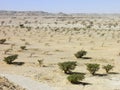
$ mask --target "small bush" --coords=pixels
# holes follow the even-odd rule
[[[103,66],[103,69],[105,69],[106,73],[110,73],[108,72],[113,69],[114,66],[107,64],[109,65]]]
[[[72,62],[69,61],[67,62],[60,63],[58,64],[60,68],[60,69],[64,71],[64,73],[68,74],[71,73],[71,70],[74,70],[77,65],[76,63],[78,62],[70,61]]]
[[[38,62],[40,66],[41,67],[43,63],[43,60],[38,60]]]
[[[4,44],[6,40],[7,39],[1,39],[0,42],[0,44]]]
[[[20,26],[19,24],[20,28],[25,28],[24,24],[20,24]]]
[[[20,47],[22,50],[26,50],[26,46],[22,46]]]
[[[16,58],[17,60],[18,55],[16,54],[14,55],[10,55],[12,56],[5,57],[3,61],[4,61],[8,64],[12,64],[12,63]]]
[[[67,77],[68,81],[69,81],[74,84],[80,83],[78,82],[81,81],[85,78],[84,75],[85,74],[73,74]]]
[[[78,52],[74,54],[76,58],[81,58],[88,53],[86,52],[88,51],[80,50],[82,51],[78,51]]]
[[[98,64],[86,64],[87,68],[88,71],[93,75],[95,75],[96,71],[98,71],[100,67],[100,65]]]

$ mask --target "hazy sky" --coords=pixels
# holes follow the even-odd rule
[[[28,11],[39,11],[56,12],[60,12],[73,13],[71,12],[76,13],[120,13],[120,0],[0,0],[0,10],[14,10],[25,11],[23,10]]]

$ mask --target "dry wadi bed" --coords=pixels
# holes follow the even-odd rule
[[[1,25],[0,28],[0,39],[6,39],[5,44],[0,44],[0,73],[20,75],[30,78],[39,82],[45,83],[51,86],[56,88],[56,90],[97,90],[95,89],[102,90],[119,90],[120,88],[120,52],[120,24],[119,19],[120,21],[119,15],[86,15],[74,16],[74,18],[69,16],[59,16],[57,15],[53,17],[51,16],[31,16],[25,15],[21,16],[21,15],[17,16],[1,15],[0,18]],[[74,85],[67,81],[67,76],[59,69],[58,64],[59,62],[63,62],[65,61],[77,61],[77,66],[74,72],[80,72],[85,73],[85,78],[82,82],[87,84],[84,85],[80,84]],[[101,67],[104,65],[110,64],[114,66],[114,68],[108,76],[104,76],[105,72],[102,68],[97,72],[98,76],[91,76],[86,69],[86,63],[97,63],[101,65]],[[16,59],[14,64],[10,65],[6,64],[3,60],[6,56],[12,55],[14,54],[18,54],[18,59]],[[88,52],[85,57],[90,57],[90,59],[77,59],[74,55],[76,52],[82,50],[82,49]],[[40,67],[37,60],[43,60],[43,65]],[[20,47],[22,46],[26,46],[26,50],[21,50]],[[23,62],[22,66],[17,64]],[[23,27],[19,26],[23,24]]]

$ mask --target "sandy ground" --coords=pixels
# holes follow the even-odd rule
[[[48,21],[43,19],[43,24],[40,24],[40,28],[37,29],[33,27],[30,31],[28,29],[24,28],[20,28],[18,24],[17,23],[14,27],[15,22],[19,23],[20,18],[16,19],[18,20],[13,20],[14,24],[9,26],[0,26],[0,39],[6,38],[4,39],[8,40],[4,44],[0,44],[0,73],[4,75],[12,80],[17,83],[29,89],[30,90],[40,90],[42,89],[35,89],[38,88],[46,88],[42,90],[50,90],[50,87],[55,89],[56,90],[79,90],[77,89],[86,90],[96,90],[96,88],[99,90],[119,90],[120,88],[120,66],[119,68],[120,62],[120,37],[119,39],[120,31],[118,30],[111,30],[85,29],[81,29],[77,31],[78,30],[71,29],[72,25],[75,27],[77,26],[75,24],[71,24],[70,27],[65,24],[67,21],[62,23],[62,21],[61,20],[60,24],[54,24],[53,19]],[[68,83],[67,76],[69,75],[66,75],[59,69],[58,64],[59,62],[63,62],[66,61],[77,61],[78,65],[74,71],[75,72],[81,72],[86,74],[85,79],[81,82],[87,83],[86,85],[78,84],[79,85],[74,85],[69,82]],[[101,69],[97,72],[98,76],[91,76],[87,70],[85,64],[88,63],[97,63],[101,65]],[[15,60],[16,63],[11,65],[6,64],[3,60],[6,56],[12,55],[14,54],[19,54],[18,59]],[[81,50],[82,48],[88,52],[86,56],[84,57],[91,57],[91,59],[77,59],[74,55],[76,52]],[[114,68],[109,75],[105,76],[104,77],[105,72],[102,68],[103,65],[108,65],[106,64],[110,64],[114,66]],[[43,64],[41,68],[39,65],[39,64],[37,60],[43,60]],[[21,51],[20,46],[26,46],[26,50],[22,50]],[[33,24],[34,22],[34,18],[31,18],[27,20],[30,20]],[[25,63],[22,65],[16,65],[20,62]],[[100,19],[95,19],[97,20],[95,21],[100,23]],[[107,22],[108,21],[103,19],[103,23]],[[44,22],[51,23],[47,25],[43,25],[47,23]],[[2,20],[6,20],[7,23],[7,19],[0,19]],[[23,77],[20,80],[19,76]],[[44,85],[40,86],[42,82]],[[111,19],[107,19],[112,22]],[[57,31],[56,28],[60,28]],[[25,81],[29,83],[28,84],[24,82]],[[114,21],[116,21],[117,22],[116,18]],[[23,78],[24,80],[23,82],[22,80]],[[86,18],[85,21],[87,21]],[[6,75],[11,75],[9,76]],[[29,88],[34,88],[32,89]]]

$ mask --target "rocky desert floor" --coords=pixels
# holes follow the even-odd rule
[[[83,16],[85,15],[79,16],[59,16],[61,17],[56,16],[52,17],[40,16],[16,16],[1,15],[0,18],[1,25],[0,26],[0,39],[6,39],[6,42],[4,44],[0,44],[0,74],[4,75],[14,75],[23,76],[37,82],[42,83],[54,88],[56,90],[112,90],[120,90],[120,34],[120,20],[119,15],[110,15],[106,16],[102,15],[89,15]],[[58,63],[66,61],[77,61],[77,66],[74,72],[85,73],[85,78],[82,82],[86,84],[71,84],[67,79],[67,75],[62,72],[59,68]],[[96,73],[99,75],[93,76],[87,71],[86,66],[87,63],[96,63],[100,64],[100,70]],[[15,54],[18,54],[18,58],[14,62],[14,64],[7,64],[3,61],[4,57]],[[87,54],[84,56],[89,58],[87,59],[77,59],[74,55],[76,52],[81,50],[86,50]],[[104,71],[101,66],[109,64],[114,66],[113,70],[107,76],[105,71]],[[38,60],[43,60],[42,66],[39,65]],[[25,51],[20,48],[21,46],[26,46]],[[14,90],[19,90],[18,88]]]

